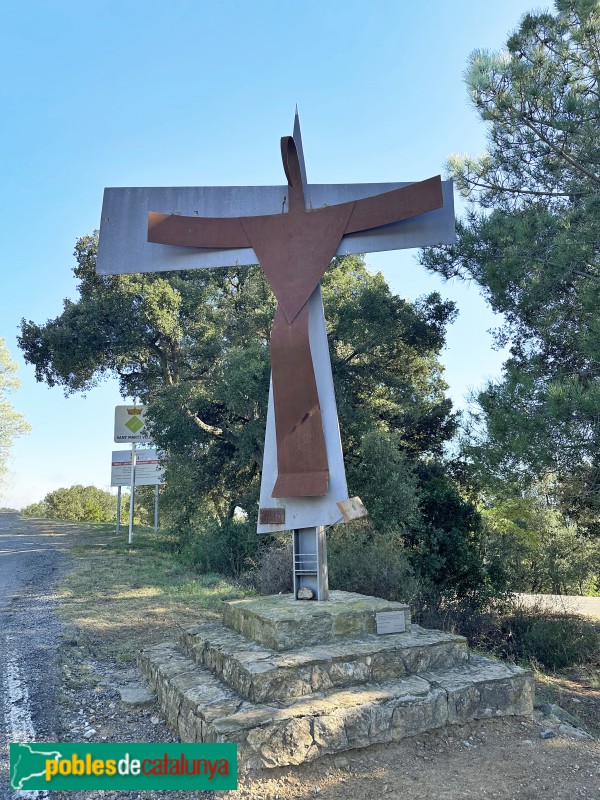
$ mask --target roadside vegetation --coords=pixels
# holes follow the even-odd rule
[[[94,658],[125,663],[134,661],[139,649],[154,642],[168,639],[178,626],[196,623],[201,617],[219,615],[222,600],[242,596],[251,591],[217,573],[200,574],[182,562],[173,550],[173,537],[161,531],[157,536],[150,527],[135,525],[133,533],[133,545],[128,547],[126,530],[116,535],[114,526],[105,524],[69,525],[69,551],[74,560],[72,567],[63,577],[60,588],[61,603],[59,613],[70,634]]]
[[[63,488],[50,492],[40,501],[25,507],[20,512],[23,517],[89,522],[109,522],[116,521],[117,511],[116,495],[93,486],[75,485],[67,488]],[[150,524],[154,513],[154,487],[137,487],[135,501],[134,522],[138,524]],[[120,520],[128,520],[130,496],[128,492],[121,492]]]
[[[219,616],[223,600],[256,594],[260,582],[290,574],[290,556],[283,544],[278,547],[280,557],[278,565],[269,555],[269,568],[252,570],[235,579],[218,573],[199,572],[184,561],[177,547],[177,537],[161,529],[156,536],[151,528],[139,525],[134,528],[133,545],[129,548],[125,530],[117,536],[113,526],[103,524],[71,525],[67,525],[69,548],[75,562],[61,580],[59,613],[66,627],[65,642],[81,647],[85,658],[122,666],[133,663],[140,648],[173,638],[178,627]],[[600,737],[600,620],[584,619],[575,615],[553,614],[508,603],[485,612],[449,606],[420,620],[424,624],[464,633],[475,648],[534,669],[539,701],[558,704],[579,720],[592,733]],[[273,586],[263,586],[269,592]]]

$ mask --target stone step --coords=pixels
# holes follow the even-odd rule
[[[186,742],[234,742],[238,744],[240,761],[252,768],[275,767],[311,761],[325,754],[394,741],[451,723],[461,723],[484,717],[531,713],[533,702],[533,681],[528,671],[475,656],[462,666],[407,676],[398,680],[330,690],[285,702],[255,703],[245,700],[208,670],[180,652],[174,644],[169,643],[145,649],[139,656],[139,667],[154,691],[171,727]]]
[[[377,633],[378,625],[395,624],[397,630],[409,630],[411,622],[410,608],[406,604],[339,590],[329,592],[329,600],[325,602],[296,600],[293,595],[273,595],[225,601],[223,605],[223,624],[248,638],[277,651],[283,651],[305,646],[330,643],[339,639]]]
[[[443,669],[464,664],[468,659],[466,638],[434,630],[426,630],[414,624],[406,633],[384,635],[366,634],[359,638],[339,638],[327,645],[314,645],[291,651],[278,652],[246,638],[217,621],[192,626],[185,629],[180,641],[183,650],[200,665],[208,668],[246,699],[256,703],[277,701],[306,696],[333,688],[343,688],[366,682],[384,682],[419,672]]]

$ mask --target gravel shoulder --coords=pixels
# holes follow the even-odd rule
[[[215,578],[195,576],[170,558],[151,536],[140,537],[133,552],[107,530],[70,526],[60,547],[70,553],[69,567],[52,597],[63,625],[57,657],[60,668],[56,698],[56,731],[62,741],[176,742],[151,699],[132,704],[124,701],[129,690],[140,687],[134,659],[138,647],[172,638],[175,626],[216,614],[221,599],[236,589]],[[252,800],[282,800],[314,797],[367,800],[381,796],[406,800],[482,800],[573,800],[581,798],[600,800],[600,743],[585,734],[570,717],[560,718],[558,707],[545,706],[531,719],[500,719],[443,729],[396,743],[326,757],[313,764],[241,775],[237,793],[215,793]],[[73,794],[89,800],[152,800],[160,792],[53,792],[57,800],[73,800]],[[600,704],[600,688],[593,679],[585,686],[574,683],[569,690],[578,702]],[[211,793],[169,792],[172,800],[209,797]],[[35,528],[57,524],[30,521]],[[45,668],[39,663],[37,669],[43,678]],[[51,740],[50,731],[39,738]]]
[[[60,683],[58,651],[62,627],[56,612],[58,600],[54,592],[54,584],[68,563],[63,532],[59,525],[30,525],[13,514],[1,513],[0,519],[0,799],[13,796],[8,787],[8,745],[10,741],[55,740],[61,734],[56,712],[56,704]]]

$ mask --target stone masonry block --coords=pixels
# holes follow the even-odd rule
[[[376,633],[376,613],[387,611],[400,611],[405,615],[406,629],[410,629],[410,610],[407,605],[349,592],[331,591],[327,602],[297,602],[292,595],[277,595],[224,602],[223,623],[248,639],[261,643],[276,651],[290,650],[298,647],[327,643],[338,637],[350,637]]]
[[[409,632],[386,635],[367,634],[359,638],[334,639],[331,643],[298,648],[292,651],[277,652],[247,640],[239,634],[217,623],[191,626],[183,632],[181,641],[183,649],[198,663],[214,672],[241,695],[253,702],[274,702],[339,688],[373,682],[379,683],[393,680],[424,669],[437,669],[465,664],[468,658],[465,638],[437,631],[428,631],[413,624]]]

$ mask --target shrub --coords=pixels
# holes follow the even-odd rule
[[[390,600],[400,600],[406,602],[415,597],[418,587],[408,558],[404,550],[401,538],[392,534],[375,534],[372,524],[368,520],[335,527],[328,538],[328,563],[330,584],[331,588],[357,592]]]
[[[38,503],[31,504],[22,510],[21,514],[26,517],[37,517],[66,520],[92,522],[110,522],[116,520],[116,497],[109,492],[90,486],[75,485],[67,488],[61,488],[47,494],[43,500]],[[121,502],[121,514],[123,519],[127,516],[129,495],[122,495]]]
[[[48,508],[46,503],[43,500],[39,502],[31,504],[27,506],[21,510],[21,516],[29,518],[44,518],[48,516]]]
[[[600,653],[600,626],[594,621],[575,615],[549,612],[540,607],[525,607],[511,600],[502,599],[489,603],[487,608],[468,607],[463,603],[450,603],[427,615],[421,622],[432,627],[440,627],[466,636],[471,646],[482,648],[505,660],[538,663],[550,669],[562,669],[566,667],[597,661]]]
[[[202,523],[187,532],[185,542],[180,551],[182,560],[201,572],[216,572],[230,576],[238,577],[250,567],[257,559],[259,542],[253,525],[244,519],[228,519],[222,522],[210,517]]]
[[[293,589],[292,558],[292,546],[289,535],[285,536],[289,541],[278,540],[264,549],[259,556],[257,565],[247,574],[246,580],[258,593],[266,595],[284,593],[291,593]]]
[[[520,608],[516,608],[513,613],[503,619],[504,642],[496,649],[499,655],[516,660],[535,661],[552,669],[559,669],[587,662],[600,654],[600,628],[591,621],[575,615],[556,614]]]

